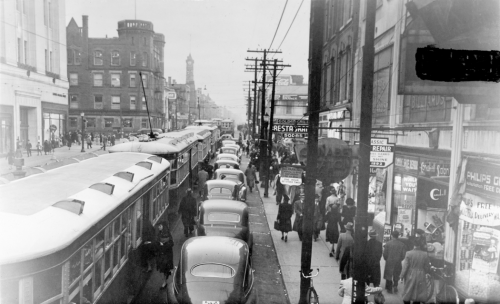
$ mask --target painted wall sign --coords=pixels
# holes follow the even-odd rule
[[[396,154],[395,161],[395,167],[401,171],[405,171],[409,173],[418,174],[419,168],[419,159],[416,157],[397,155]]]
[[[460,206],[460,219],[466,221],[475,225],[488,226],[500,226],[500,206],[492,200],[485,198],[480,197],[476,195],[468,193],[465,193]]]
[[[498,198],[500,198],[500,165],[490,163],[480,162],[472,160],[467,161],[466,174],[466,191],[472,190],[479,194],[484,194]]]

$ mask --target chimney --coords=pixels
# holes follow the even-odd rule
[[[87,15],[83,15],[82,18],[83,37],[84,39],[88,39],[88,17]]]
[[[168,80],[168,85],[170,86],[172,82],[171,83],[171,78],[169,75]]]

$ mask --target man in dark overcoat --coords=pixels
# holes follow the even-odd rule
[[[379,287],[381,279],[380,262],[382,255],[383,251],[382,247],[382,243],[376,239],[377,234],[375,230],[371,229],[369,233],[369,239],[367,242],[366,249],[367,259],[366,257],[367,273],[367,279],[368,277],[367,284],[372,283],[374,287]]]
[[[190,232],[191,234],[194,230],[194,222],[195,224],[194,218],[197,213],[197,204],[196,200],[192,195],[192,189],[188,188],[186,192],[186,196],[182,198],[178,211],[181,216],[181,218],[184,228],[184,233],[187,238]]]
[[[398,282],[402,269],[402,262],[405,258],[406,250],[405,244],[399,239],[399,232],[394,230],[391,234],[392,238],[385,246],[383,253],[384,260],[386,261],[385,265],[384,274],[384,278],[386,281],[386,289],[388,293],[397,293]]]

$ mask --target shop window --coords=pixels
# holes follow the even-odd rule
[[[90,128],[95,128],[96,126],[96,118],[90,117],[88,117],[86,118],[87,122],[87,127]]]
[[[106,118],[104,119],[105,127],[106,128],[111,128],[113,124],[114,120],[113,118]]]
[[[94,87],[102,87],[103,85],[103,74],[101,73],[93,73],[93,83]]]
[[[136,52],[131,52],[130,55],[130,65],[132,66],[136,66],[137,58],[137,56]]]
[[[111,80],[111,86],[114,87],[120,87],[121,83],[120,79],[121,75],[120,73],[112,73],[110,74]]]
[[[103,55],[102,51],[94,51],[94,65],[103,65]]]
[[[130,108],[131,110],[135,110],[136,108],[136,96],[130,96]]]
[[[69,96],[70,102],[70,108],[78,108],[79,104],[78,103],[78,95],[71,95]]]
[[[129,86],[132,87],[136,87],[136,74],[134,73],[130,74],[129,75]]]
[[[78,125],[77,121],[79,120],[75,117],[70,117],[69,120],[69,126],[72,128],[76,128]]]
[[[117,51],[113,51],[111,54],[111,65],[116,66],[120,65],[121,61],[120,57],[120,53]]]
[[[78,84],[78,73],[70,73],[70,85],[75,86],[79,85]]]
[[[132,128],[133,126],[133,119],[131,118],[124,118],[123,121],[123,127],[128,128]]]
[[[101,95],[95,95],[94,98],[94,109],[103,109],[103,96]]]

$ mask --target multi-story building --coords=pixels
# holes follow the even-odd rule
[[[410,14],[404,1],[377,0],[376,5],[372,115],[372,137],[387,138],[388,142],[395,144],[394,163],[386,168],[374,169],[370,181],[369,211],[375,215],[374,225],[396,225],[406,237],[419,228],[428,232],[427,239],[435,249],[428,254],[435,265],[452,265],[454,284],[461,296],[474,298],[480,301],[498,302],[500,298],[498,294],[500,269],[498,261],[493,263],[490,255],[484,260],[482,253],[488,250],[496,257],[500,255],[498,243],[500,236],[499,224],[500,212],[500,100],[497,95],[500,85],[491,83],[462,83],[423,81],[415,75],[415,50],[430,44],[443,49],[491,50],[500,48],[498,37],[499,16],[498,9],[487,9],[493,2],[482,2],[472,9],[460,1],[451,1],[448,7],[432,7],[442,5],[441,1],[429,1],[422,13],[433,12],[433,16],[426,19]],[[326,12],[322,88],[322,103],[329,109],[320,114],[320,123],[332,128],[325,135],[342,139],[353,144],[359,139],[359,133],[354,130],[360,126],[362,73],[362,65],[366,16],[366,1],[330,0]],[[357,177],[355,169],[353,174],[345,180],[349,196],[356,199]],[[447,22],[458,22],[456,26],[440,33],[449,36],[436,42],[432,34],[432,26],[442,31]],[[429,20],[450,9],[456,19],[441,18],[433,24]],[[480,17],[474,14],[479,11],[497,11]],[[340,126],[352,128],[342,135]],[[352,3],[360,3],[360,8],[351,8]],[[466,22],[462,24],[463,20],[475,20],[473,25]]]
[[[0,154],[8,153],[11,149],[15,150],[18,140],[23,146],[29,140],[34,148],[37,143],[46,140],[58,140],[66,130],[66,123],[68,116],[67,100],[68,92],[68,82],[66,68],[66,38],[64,22],[65,14],[65,1],[53,1],[49,0],[37,1],[20,0],[16,1],[0,1],[0,73]]]
[[[69,130],[79,130],[81,126],[81,115],[84,115],[86,122],[86,132],[101,133],[128,133],[149,127],[148,110],[153,128],[160,128],[164,125],[165,111],[163,98],[164,74],[164,68],[163,64],[165,40],[163,34],[155,33],[152,22],[137,20],[124,20],[118,22],[118,37],[110,38],[89,38],[88,16],[83,16],[82,27],[78,26],[74,19],[70,21],[67,27],[68,76],[70,84],[69,93]]]

